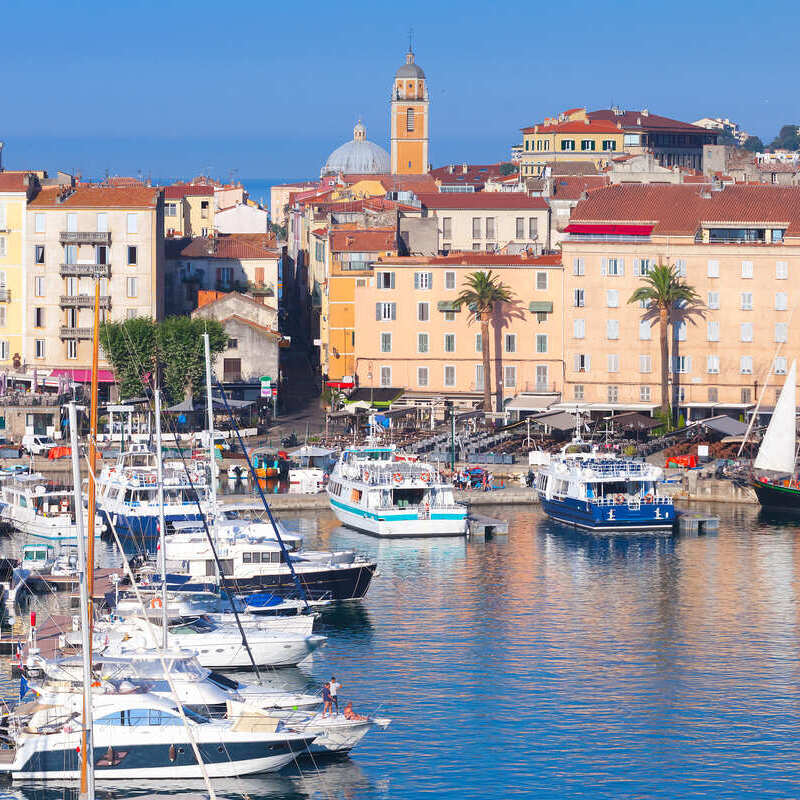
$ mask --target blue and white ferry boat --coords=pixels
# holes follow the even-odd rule
[[[595,451],[589,452],[565,452],[582,443],[574,441],[538,471],[535,485],[544,511],[549,517],[563,523],[590,530],[651,530],[672,528],[676,516],[672,498],[658,493],[658,484],[663,475],[661,468],[645,462]]]
[[[365,446],[345,448],[333,469],[327,488],[331,508],[341,523],[356,530],[380,537],[460,536],[467,533],[467,507],[455,502],[452,485],[443,480],[436,466],[396,454],[394,446]]]
[[[159,510],[156,453],[146,449],[122,452],[114,465],[103,468],[98,480],[97,508],[110,531],[112,523],[118,536],[142,541],[158,539]],[[204,511],[208,511],[210,491],[208,463],[194,460],[190,463],[188,476],[182,464],[163,463],[164,490],[164,513],[168,533],[176,521],[198,520],[202,517],[196,500]]]

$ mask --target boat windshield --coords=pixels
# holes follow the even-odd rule
[[[209,621],[203,618],[199,618],[191,622],[178,624],[169,628],[172,633],[181,634],[199,634],[212,632],[215,626]]]
[[[168,672],[174,676],[179,676],[182,680],[197,681],[202,681],[208,676],[209,672],[200,666],[194,658],[171,659],[167,658],[166,665]],[[133,664],[137,677],[147,679],[162,680],[164,675],[164,670],[160,659],[134,660]]]

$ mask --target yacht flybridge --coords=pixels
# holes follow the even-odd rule
[[[466,535],[468,509],[454,500],[453,486],[443,480],[437,468],[431,464],[400,456],[393,446],[367,446],[345,448],[334,468],[327,487],[331,508],[338,519],[348,527],[381,537],[452,536]]]

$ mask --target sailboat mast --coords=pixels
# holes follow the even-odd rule
[[[216,451],[214,435],[213,403],[212,396],[211,366],[210,353],[210,342],[208,333],[203,334],[204,344],[206,383],[207,419],[209,442],[210,474],[210,484],[211,510],[212,518],[216,516],[217,506],[217,493],[216,478],[214,474],[216,463],[215,459]]]
[[[157,492],[159,515],[159,541],[161,577],[162,643],[162,648],[166,650],[168,646],[166,565],[166,547],[165,542],[166,526],[164,510],[164,486],[161,411],[161,397],[160,390],[157,385],[154,392],[155,406],[156,446],[157,480]]]
[[[87,526],[87,585],[89,608],[89,617],[90,635],[93,620],[94,572],[94,554],[96,503],[96,479],[98,410],[98,370],[99,348],[100,302],[100,272],[98,267],[94,277],[94,318],[92,360],[90,414],[88,515]]]
[[[74,493],[76,535],[78,550],[78,570],[80,582],[80,601],[83,679],[83,719],[81,741],[80,799],[93,800],[95,795],[94,773],[93,723],[91,689],[92,680],[91,669],[91,636],[89,622],[89,599],[87,576],[89,570],[84,535],[82,498],[76,405],[73,400],[68,406]]]

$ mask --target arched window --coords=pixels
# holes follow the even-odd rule
[[[414,131],[415,116],[413,107],[407,110],[407,123],[406,125],[407,131]]]

